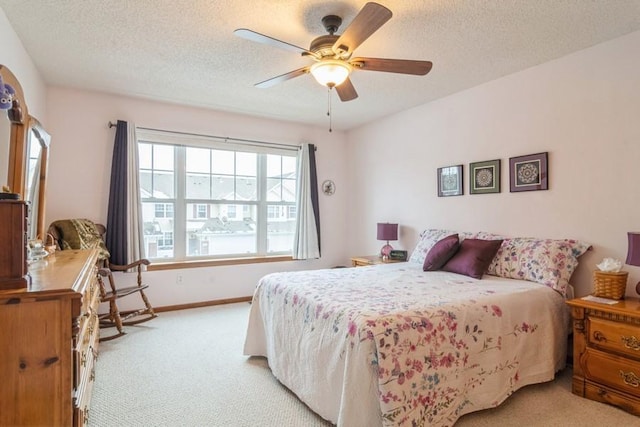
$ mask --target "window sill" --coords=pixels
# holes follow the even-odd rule
[[[214,260],[199,260],[187,261],[165,262],[152,262],[147,268],[148,271],[154,271],[178,269],[223,266],[276,262],[291,261],[293,260],[292,256],[288,255],[282,256],[271,256],[259,257],[237,258],[230,258]]]

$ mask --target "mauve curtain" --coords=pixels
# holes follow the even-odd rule
[[[298,210],[292,255],[294,259],[305,259],[320,258],[321,254],[320,245],[320,226],[318,193],[317,174],[315,156],[315,146],[312,144],[303,144],[298,156],[296,200]]]
[[[143,257],[143,241],[138,168],[138,154],[134,123],[118,120],[116,130],[112,163],[110,188],[107,223],[106,244],[111,254],[110,262],[114,264],[125,265]]]

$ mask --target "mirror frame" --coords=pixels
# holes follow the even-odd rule
[[[49,150],[51,139],[50,135],[46,132],[38,120],[30,115],[28,125],[28,140],[26,149],[30,150],[29,144],[37,142],[40,146],[40,168],[37,172],[39,182],[37,199],[38,197],[37,212],[31,216],[36,220],[35,236],[30,236],[30,238],[40,239],[46,242],[45,229],[46,187],[48,170]],[[27,154],[23,162],[25,166],[24,170],[25,192],[27,188],[26,182],[28,173],[28,164],[29,157]],[[29,195],[23,193],[23,199],[28,201]],[[35,138],[32,140],[30,136],[32,132]]]
[[[27,152],[26,153],[28,132],[27,125],[28,111],[22,87],[13,73],[5,66],[0,64],[0,74],[4,82],[9,84],[14,88],[15,92],[12,109],[6,110],[11,126],[9,145],[8,172],[7,181],[7,185],[12,193],[19,193],[24,199],[25,183],[25,175]]]
[[[0,64],[0,74],[4,82],[9,84],[14,88],[15,92],[12,109],[6,110],[11,124],[9,142],[8,175],[5,181],[11,192],[20,194],[22,200],[28,200],[28,195],[26,195],[29,153],[28,154],[31,131],[41,146],[41,156],[39,176],[38,210],[35,214],[36,228],[36,235],[31,237],[46,239],[45,232],[46,180],[48,169],[48,165],[50,141],[50,136],[44,129],[38,120],[29,115],[22,87],[13,73],[5,66]]]

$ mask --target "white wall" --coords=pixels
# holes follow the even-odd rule
[[[375,223],[381,221],[399,222],[401,231],[396,246],[411,250],[423,228],[448,228],[463,231],[481,230],[516,236],[583,239],[594,246],[584,257],[573,281],[579,296],[591,292],[591,273],[602,257],[626,258],[627,232],[640,229],[640,54],[640,31],[526,70],[415,108],[362,127],[348,134],[349,182],[357,190],[349,200],[349,253],[375,253],[382,243],[375,241]],[[509,193],[508,162],[510,157],[535,153],[549,151],[549,191]],[[502,158],[502,193],[469,196],[468,163]],[[436,168],[464,163],[465,195],[460,197],[437,198]],[[630,273],[627,294],[635,294],[635,284],[640,278],[640,268],[624,266]]]
[[[46,125],[47,121],[45,105],[46,97],[46,90],[45,83],[40,75],[31,58],[28,54],[7,18],[3,10],[0,7],[0,39],[1,43],[0,54],[0,64],[8,67],[17,78],[21,84],[28,107],[29,113],[36,118],[42,123]]]
[[[41,123],[46,123],[46,113],[45,108],[46,90],[44,82],[34,64],[8,20],[3,10],[0,8],[0,64],[8,68],[16,76],[24,93],[28,113],[39,119]],[[7,184],[9,148],[8,144],[11,125],[4,110],[0,119],[0,186]]]
[[[108,122],[120,119],[134,122],[137,126],[195,133],[295,144],[305,142],[317,144],[318,180],[333,179],[339,190],[331,197],[320,195],[323,258],[318,260],[147,272],[148,282],[153,284],[148,294],[155,306],[166,306],[252,295],[258,279],[269,272],[329,267],[345,263],[346,249],[342,242],[346,232],[346,207],[347,192],[342,189],[346,180],[345,133],[290,123],[259,119],[233,114],[92,92],[53,87],[48,90],[49,131],[52,137],[46,223],[65,218],[84,217],[106,224],[110,178],[110,171],[115,129],[108,128]],[[182,275],[182,284],[176,285],[178,274]]]

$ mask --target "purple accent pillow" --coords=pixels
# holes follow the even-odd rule
[[[459,234],[453,234],[440,240],[428,251],[423,264],[423,271],[433,271],[440,270],[447,262],[458,250],[460,246],[459,238]]]
[[[481,279],[483,275],[487,270],[497,252],[502,244],[503,240],[466,239],[461,242],[459,250],[455,254],[441,269],[445,271],[461,274],[478,279]]]

